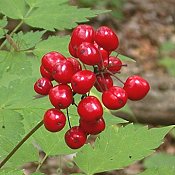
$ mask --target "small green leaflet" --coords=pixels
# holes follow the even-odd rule
[[[5,31],[6,29],[3,28],[7,25],[7,18],[6,17],[2,17],[4,18],[0,19],[0,39],[4,37]]]
[[[167,175],[165,174],[170,175],[174,175],[175,173],[175,157],[174,155],[170,155],[163,153],[157,153],[159,154],[155,154],[149,157],[144,161],[144,165],[146,169],[144,172],[140,173],[140,175]]]
[[[35,50],[34,48],[34,53],[38,58],[42,58],[42,56],[48,52],[53,51],[57,51],[61,53],[65,56],[66,56],[70,55],[68,53],[68,45],[70,37],[68,36],[61,37],[55,36],[51,36],[53,37],[50,37],[46,40],[44,40],[37,44]]]
[[[153,152],[155,148],[156,148],[161,144],[164,137],[171,128],[172,127],[166,127],[150,129],[144,126],[130,124],[126,126],[118,128],[113,126],[108,128],[100,134],[100,137],[96,141],[93,147],[89,144],[84,146],[77,154],[74,160],[78,167],[86,174],[91,175],[95,173],[113,170],[122,168],[130,164],[147,156]]]
[[[23,33],[22,31],[18,33],[13,35],[13,39],[14,41],[18,46],[20,51],[23,50],[27,50],[32,48],[35,47],[36,44],[40,42],[42,38],[41,39],[42,35],[46,32],[44,31],[38,31],[34,32],[32,31],[25,33]]]

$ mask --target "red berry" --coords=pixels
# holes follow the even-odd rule
[[[92,122],[88,122],[84,120],[80,119],[80,127],[85,133],[93,135],[99,134],[101,132],[105,129],[105,122],[103,118],[101,118],[96,121]]]
[[[112,86],[114,87],[109,88],[109,90],[108,90],[104,92],[103,91],[102,97],[102,101],[105,107],[112,110],[116,110],[121,108],[126,104],[127,100],[127,95],[126,91],[122,88],[117,86]]]
[[[90,90],[93,86],[96,80],[95,74],[92,71],[88,70],[83,70],[81,71],[80,71],[73,75],[71,82],[71,84],[73,91],[80,94],[84,94],[90,91]]]
[[[114,74],[118,72],[121,68],[122,67],[122,63],[120,59],[116,57],[112,56],[110,56],[108,61],[108,59],[105,59],[104,62],[104,67],[108,67],[106,68]]]
[[[87,136],[82,129],[78,126],[75,126],[71,128],[65,133],[65,141],[68,146],[72,149],[77,149],[81,147],[85,144],[87,137]]]
[[[100,102],[97,97],[93,96],[88,96],[86,97],[79,102],[77,109],[79,115],[82,120],[83,118],[83,120],[91,122],[97,120],[101,118],[103,114],[103,108]]]
[[[66,84],[71,82],[71,79],[74,74],[74,68],[71,62],[65,59],[66,60],[61,61],[54,65],[52,73],[53,78],[59,83]]]
[[[51,132],[57,132],[63,129],[66,123],[66,118],[64,114],[64,113],[57,109],[51,108],[53,109],[50,109],[45,112],[43,122],[46,129]]]
[[[90,65],[95,65],[99,64],[101,60],[100,56],[100,52],[99,51],[94,45],[94,44],[86,42],[84,42],[78,47],[77,54],[78,58],[85,64]]]
[[[77,59],[70,57],[68,57],[67,60],[68,61],[72,63],[74,70],[74,74],[77,73],[77,72],[82,70],[82,67],[80,63]]]
[[[46,78],[41,78],[37,80],[34,85],[34,89],[36,93],[43,95],[48,95],[48,94],[50,90],[53,86],[50,80]]]
[[[83,42],[93,43],[94,42],[94,38],[95,32],[92,26],[88,25],[79,25],[73,30],[71,38],[71,44],[73,48],[74,49],[78,48],[79,45]]]
[[[62,54],[58,52],[53,51],[51,52],[50,52],[46,54],[43,56],[41,61],[43,66],[44,66],[45,69],[51,73],[54,65],[57,63],[66,59]]]
[[[95,42],[101,47],[108,51],[113,51],[118,47],[119,43],[119,41],[117,35],[109,28],[105,26],[102,26],[98,28],[95,33]]]
[[[72,105],[73,98],[73,94],[71,88],[67,85],[59,84],[61,85],[58,85],[52,88],[49,93],[49,98],[51,102],[54,107],[60,109],[64,109],[70,106],[71,103]]]
[[[106,91],[107,90],[111,87],[113,86],[113,81],[110,75],[106,73],[102,74],[97,74],[96,77],[96,81],[94,85],[96,89],[100,92]]]
[[[49,72],[45,69],[43,65],[41,65],[40,68],[40,72],[42,76],[42,77],[47,78],[52,81],[53,79],[53,78],[50,72]]]
[[[131,100],[140,100],[142,99],[146,96],[150,89],[149,83],[146,80],[139,76],[135,75],[134,76],[130,76],[126,81],[124,84],[124,89],[127,93],[128,94],[128,98]]]

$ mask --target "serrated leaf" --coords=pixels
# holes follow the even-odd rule
[[[154,149],[158,147],[162,142],[162,140],[171,127],[149,129],[143,126],[130,124],[125,127],[118,128],[114,127],[107,128],[100,136],[96,141],[93,147],[89,144],[84,146],[77,154],[74,160],[78,167],[84,172],[89,175],[100,172],[123,168],[137,160],[139,160],[147,156],[154,151]],[[95,161],[92,161],[94,157],[95,157]]]
[[[37,57],[42,58],[42,56],[48,52],[53,51],[57,51],[61,53],[66,56],[70,55],[68,53],[68,45],[70,37],[68,36],[63,37],[53,36],[54,37],[50,37],[46,40],[44,40],[36,45],[36,48],[34,49],[34,53]]]
[[[21,170],[15,169],[8,168],[4,169],[0,169],[0,175],[18,175],[23,173],[23,171]]]
[[[52,0],[51,3],[45,3],[38,8],[34,10],[33,11],[29,16],[24,19],[24,22],[33,27],[42,28],[47,30],[54,31],[55,29],[64,30],[66,27],[66,29],[70,29],[76,26],[77,24],[77,22],[86,22],[89,20],[86,18],[91,18],[101,13],[108,12],[105,10],[91,10],[87,8],[78,8],[74,6],[70,6],[66,4],[60,5],[60,2],[56,0]]]
[[[18,45],[20,51],[21,50],[25,50],[30,49],[34,47],[35,47],[35,45],[41,41],[41,39],[42,35],[46,32],[44,31],[38,31],[34,32],[32,31],[25,33],[23,33],[22,31],[18,33],[13,35],[13,39],[16,44]]]
[[[151,156],[144,161],[144,165],[146,169],[144,172],[140,173],[140,175],[166,175],[164,174],[170,175],[174,175],[175,171],[175,157],[174,155],[170,155],[163,153],[159,153],[157,154],[156,154],[152,156]]]
[[[25,17],[26,9],[26,4],[24,0],[0,0],[0,12],[9,17],[13,19],[23,19],[24,15]]]

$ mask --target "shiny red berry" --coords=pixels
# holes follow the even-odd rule
[[[97,97],[93,96],[88,96],[86,97],[79,102],[77,109],[79,115],[81,119],[86,120],[84,121],[94,122],[96,120],[100,119],[102,117],[103,113],[103,108],[100,102]]]
[[[84,120],[80,119],[80,127],[84,132],[88,134],[95,135],[101,133],[105,128],[105,122],[103,118],[101,118],[93,122],[88,122]]]
[[[139,76],[135,75],[134,76],[130,76],[126,81],[124,84],[124,89],[127,93],[129,99],[132,100],[140,100],[144,98],[146,96],[150,89],[150,86],[148,82],[143,78]]]
[[[73,57],[78,58],[76,52],[77,52],[77,48],[74,49],[71,42],[69,42],[68,48],[69,52]]]
[[[55,51],[51,51],[53,52],[50,52],[46,54],[43,56],[41,61],[43,66],[44,66],[45,69],[51,73],[53,68],[55,64],[66,59],[61,53]]]
[[[58,85],[52,88],[49,93],[49,97],[50,101],[54,107],[60,109],[64,109],[70,106],[71,103],[72,105],[73,98],[73,94],[71,89],[70,86],[61,84],[59,85]]]
[[[101,47],[108,51],[113,51],[118,47],[119,43],[118,37],[117,36],[110,28],[105,26],[102,26],[98,28],[95,33],[95,42]]]
[[[85,144],[87,137],[87,136],[83,130],[78,126],[75,126],[71,128],[65,133],[65,141],[68,146],[72,149],[77,149],[81,147]]]
[[[71,82],[71,79],[74,74],[74,67],[72,63],[66,59],[62,61],[61,61],[54,65],[53,69],[52,70],[52,75],[55,81],[57,81],[59,83],[66,84]]]
[[[34,89],[36,93],[43,95],[48,95],[48,94],[50,90],[53,86],[50,80],[46,78],[41,78],[37,80],[34,85]]]
[[[73,30],[71,38],[71,44],[73,48],[74,49],[78,48],[79,45],[83,42],[93,43],[94,42],[94,38],[95,32],[92,26],[84,24],[85,25],[79,25]]]
[[[109,90],[108,90],[104,92],[103,91],[102,97],[102,101],[105,107],[112,110],[116,110],[121,108],[126,104],[127,100],[127,95],[126,91],[122,88],[117,86],[112,86],[114,87],[109,88]]]
[[[43,65],[41,65],[40,68],[40,72],[42,76],[42,77],[47,78],[52,81],[53,79],[53,78],[50,72],[49,72],[45,69]]]
[[[113,86],[113,81],[110,75],[106,73],[102,73],[104,74],[97,74],[96,77],[96,81],[94,85],[96,89],[100,92],[103,92],[107,90],[111,87]]]
[[[105,59],[104,62],[104,67],[105,67],[111,72],[114,74],[120,71],[121,67],[122,67],[122,63],[120,59],[116,57],[112,56],[110,56],[109,59]]]
[[[94,44],[86,42],[84,42],[78,47],[77,54],[78,58],[85,64],[90,65],[96,65],[100,63],[101,59],[99,50],[94,46]]]
[[[73,91],[80,94],[84,94],[90,91],[90,90],[93,86],[96,80],[95,74],[92,71],[88,70],[83,70],[81,71],[80,71],[73,75],[71,82],[71,84]]]
[[[57,109],[53,108],[51,109],[50,109],[45,112],[43,122],[46,129],[51,132],[57,132],[63,129],[66,123],[66,115],[65,117],[64,113]]]
[[[68,61],[72,63],[74,70],[74,74],[77,73],[77,72],[82,70],[82,67],[79,61],[76,59],[72,57],[68,57],[67,60]]]

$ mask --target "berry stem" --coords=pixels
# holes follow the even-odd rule
[[[69,114],[69,111],[67,107],[66,110],[68,120],[69,128],[72,128],[71,125]]]
[[[26,141],[43,125],[43,121],[40,121],[33,129],[29,131],[29,133],[25,135],[23,139],[14,147],[11,151],[0,163],[0,168],[2,168],[6,163],[15,153],[25,142]]]
[[[119,78],[110,71],[108,70],[105,71],[107,72],[114,77],[120,82],[123,84],[125,83]]]

